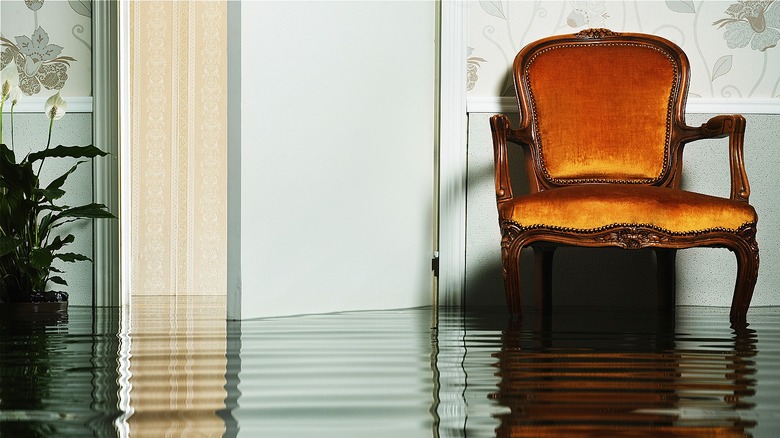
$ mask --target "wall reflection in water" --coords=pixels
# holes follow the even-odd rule
[[[431,437],[434,426],[431,410],[434,387],[431,369],[431,309],[402,310],[342,313],[245,321],[241,321],[240,355],[232,345],[228,354],[230,370],[228,384],[241,390],[236,403],[228,402],[240,436],[298,437],[305,436],[330,437]],[[233,383],[235,373],[239,368],[238,381]]]
[[[341,313],[225,323],[223,299],[207,297],[183,299],[134,297],[133,312],[122,314],[116,309],[71,308],[67,316],[41,317],[2,315],[0,335],[0,436],[128,436],[271,436],[396,437],[691,436],[777,436],[780,426],[780,309],[754,309],[747,325],[729,327],[727,309],[679,309],[676,316],[656,316],[655,312],[587,309],[557,310],[550,320],[529,315],[521,322],[508,322],[504,308],[493,311],[440,311],[439,330],[431,330],[432,309]]]

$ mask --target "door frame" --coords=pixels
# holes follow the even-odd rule
[[[92,3],[92,33],[93,143],[109,154],[103,159],[93,161],[93,202],[105,204],[112,213],[121,218],[119,175],[120,164],[119,109],[119,1],[98,1]],[[93,223],[93,307],[120,306],[120,259],[119,220],[100,220]]]
[[[129,222],[123,218],[130,212],[129,196],[122,196],[120,190],[130,181],[126,167],[129,114],[126,100],[129,93],[126,62],[129,52],[127,44],[129,0],[118,0],[93,3],[93,32],[94,140],[96,144],[106,145],[114,158],[95,167],[95,201],[104,203],[113,211],[119,212],[120,221],[104,221],[95,225],[95,289],[93,302],[95,306],[129,305],[131,266],[129,240]],[[461,306],[464,295],[465,280],[466,214],[466,157],[467,135],[466,90],[466,61],[468,2],[461,0],[441,1],[440,12],[439,147],[439,185],[438,251],[439,257],[438,304],[445,306]]]
[[[456,307],[462,306],[465,293],[466,211],[467,137],[466,86],[467,72],[467,34],[468,2],[461,0],[441,2],[440,52],[439,188],[439,306]]]

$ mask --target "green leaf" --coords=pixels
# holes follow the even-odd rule
[[[0,197],[0,226],[2,226],[5,236],[21,236],[30,219],[35,216],[36,212],[34,203],[19,196],[19,194],[8,192],[5,197]]]
[[[44,248],[36,248],[31,251],[29,259],[32,266],[37,269],[41,269],[48,268],[51,264],[53,260],[52,252]]]
[[[3,186],[8,188],[17,195],[23,194],[29,197],[33,189],[37,188],[37,178],[32,169],[32,165],[25,161],[18,163],[5,159],[0,159],[0,178],[3,182]],[[0,155],[6,155],[4,153]]]
[[[55,212],[59,211],[59,212],[67,210],[72,207],[65,205],[58,206],[56,205],[51,204],[48,204],[44,205],[40,205],[39,207],[39,211],[46,211]]]
[[[13,151],[8,146],[4,144],[0,144],[0,160],[5,161],[12,163],[15,163],[15,155]]]
[[[67,285],[67,282],[62,277],[58,276],[53,276],[49,278],[49,282],[50,281],[57,284],[63,285]]]
[[[53,223],[63,218],[71,217],[80,218],[115,218],[115,216],[106,210],[108,209],[104,204],[92,203],[86,205],[70,208],[63,211],[56,215],[52,220]]]
[[[66,157],[75,158],[93,158],[97,156],[104,156],[108,154],[102,151],[93,145],[85,146],[66,146],[60,145],[56,147],[38,152],[32,153],[28,156],[27,161],[32,162],[45,158],[53,157],[62,158]]]
[[[52,190],[59,189],[64,183],[69,175],[75,171],[79,165],[87,161],[79,161],[73,166],[65,173],[56,179],[51,182],[46,188],[47,191]],[[57,199],[55,198],[47,198],[50,199]],[[64,190],[63,193],[64,195]]]
[[[18,240],[11,237],[5,236],[0,236],[0,257],[12,252],[14,250],[22,243]]]
[[[70,219],[62,221],[59,222],[51,226],[51,229],[57,228],[61,226],[63,226],[69,223],[75,222],[85,219],[83,218],[70,218]]]
[[[54,258],[59,259],[65,262],[88,261],[92,260],[88,257],[80,254],[74,253],[63,253],[54,255]]]
[[[70,234],[63,239],[59,236],[55,237],[52,242],[45,248],[52,252],[56,251],[62,248],[62,247],[75,241],[74,235]]]
[[[61,189],[50,189],[38,189],[33,191],[38,197],[42,201],[46,200],[51,201],[61,198],[65,193],[65,191]]]
[[[39,229],[44,232],[48,232],[50,228],[52,217],[52,213],[47,213],[41,220],[40,222]]]

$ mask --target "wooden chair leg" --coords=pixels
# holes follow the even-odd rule
[[[657,302],[658,310],[667,310],[674,309],[676,302],[676,249],[655,249],[657,265]]]
[[[551,313],[552,305],[552,276],[553,258],[555,247],[540,247],[534,246],[535,264],[535,301],[538,311],[546,315]]]
[[[757,279],[759,264],[759,254],[758,245],[752,237],[750,240],[740,242],[733,250],[737,259],[737,276],[732,304],[730,314],[730,318],[732,322],[738,322],[745,319],[752,297]]]
[[[502,256],[504,283],[507,305],[510,312],[513,318],[520,318],[521,314],[521,302],[522,304],[521,293],[519,265],[521,253],[521,249],[518,249],[515,254],[509,251],[509,245],[502,245]]]

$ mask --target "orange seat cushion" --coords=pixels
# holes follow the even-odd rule
[[[749,204],[728,199],[664,187],[620,184],[587,184],[553,189],[514,198],[499,207],[500,217],[505,220],[511,220],[524,227],[534,227],[539,226],[580,230],[593,230],[617,224],[637,224],[648,225],[674,233],[692,233],[715,229],[739,230],[745,224],[757,222],[757,213]]]

